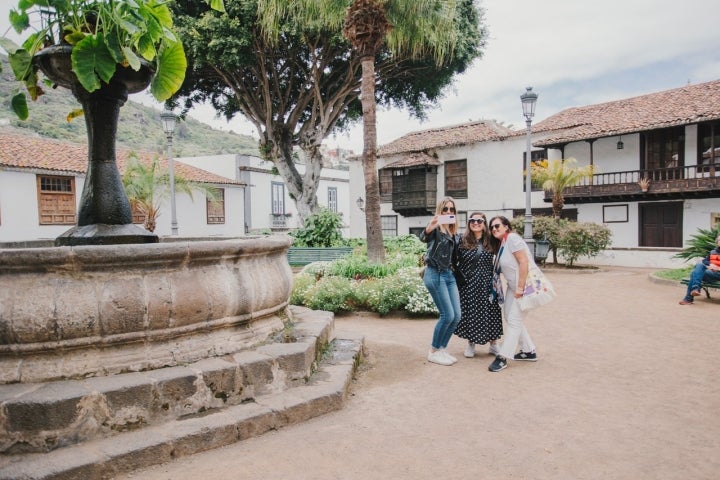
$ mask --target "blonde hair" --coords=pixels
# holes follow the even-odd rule
[[[445,197],[441,199],[437,205],[435,215],[443,215],[443,209],[448,203],[452,203],[454,210],[453,214],[456,215],[456,223],[452,224],[443,224],[438,226],[440,230],[453,236],[456,235],[458,229],[457,224],[457,208],[455,200],[451,197]]]

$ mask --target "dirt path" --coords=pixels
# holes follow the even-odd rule
[[[560,295],[552,305],[534,313],[527,326],[538,347],[539,362],[513,362],[500,374],[486,371],[491,359],[485,349],[473,359],[462,358],[464,342],[454,337],[448,350],[461,360],[451,368],[429,364],[425,359],[434,321],[358,316],[337,318],[336,329],[364,332],[368,354],[343,410],[240,443],[120,477],[146,480],[235,479],[495,479],[572,480],[593,479],[712,480],[720,478],[720,365],[716,358],[720,336],[720,301],[697,300],[694,306],[678,306],[683,291],[680,287],[650,282],[647,269],[615,269],[593,274],[549,273]]]

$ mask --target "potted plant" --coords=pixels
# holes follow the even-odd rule
[[[94,92],[110,81],[119,69],[128,68],[138,72],[145,63],[153,72],[151,93],[159,101],[165,101],[180,88],[185,76],[186,60],[182,44],[174,34],[171,12],[165,2],[153,0],[19,0],[17,8],[10,11],[9,18],[12,27],[19,34],[31,31],[20,47],[6,37],[0,38],[0,46],[8,52],[9,61],[16,78],[25,84],[32,101],[44,93],[37,73],[42,67],[36,59],[36,54],[44,49],[61,46],[71,51],[72,72],[86,92]],[[13,97],[12,108],[21,119],[28,118],[26,95],[20,92]],[[208,0],[213,8],[223,10],[222,0]]]
[[[129,94],[141,91],[151,85],[151,92],[158,101],[165,101],[180,88],[185,76],[186,60],[182,44],[173,32],[172,16],[166,2],[154,0],[19,0],[18,7],[10,12],[10,23],[18,33],[32,31],[19,46],[6,37],[0,38],[0,47],[7,51],[10,64],[16,78],[23,83],[33,101],[43,94],[43,83],[69,88],[83,108],[70,114],[69,119],[83,112],[86,121],[88,136],[88,167],[79,208],[77,226],[57,238],[56,245],[135,243],[158,242],[157,236],[133,224],[130,207],[115,160],[115,140],[119,111]],[[12,108],[21,119],[28,116],[26,96],[20,92],[12,97]],[[213,8],[223,10],[222,0],[208,0]],[[41,83],[38,72],[43,72],[48,79]]]
[[[638,184],[640,187],[642,192],[644,193],[648,191],[650,183],[651,183],[649,178],[647,176],[643,176],[638,182]]]

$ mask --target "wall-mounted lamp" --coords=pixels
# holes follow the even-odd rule
[[[620,150],[624,148],[624,143],[622,141],[622,137],[620,136],[618,141],[617,144],[617,149]]]
[[[357,201],[356,199],[356,204],[360,210],[364,212],[365,210],[365,203],[362,197],[358,197]]]

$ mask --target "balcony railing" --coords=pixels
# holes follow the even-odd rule
[[[285,214],[270,214],[270,226],[272,230],[284,230],[289,229],[289,215]]]
[[[594,174],[591,178],[584,179],[575,186],[566,188],[563,193],[566,203],[588,203],[606,201],[618,201],[648,198],[657,199],[677,199],[691,197],[714,197],[720,195],[720,163],[708,165],[695,165],[680,167],[610,172]],[[648,191],[643,191],[638,183],[642,177],[650,180]],[[552,192],[545,191],[545,201],[552,201]]]

